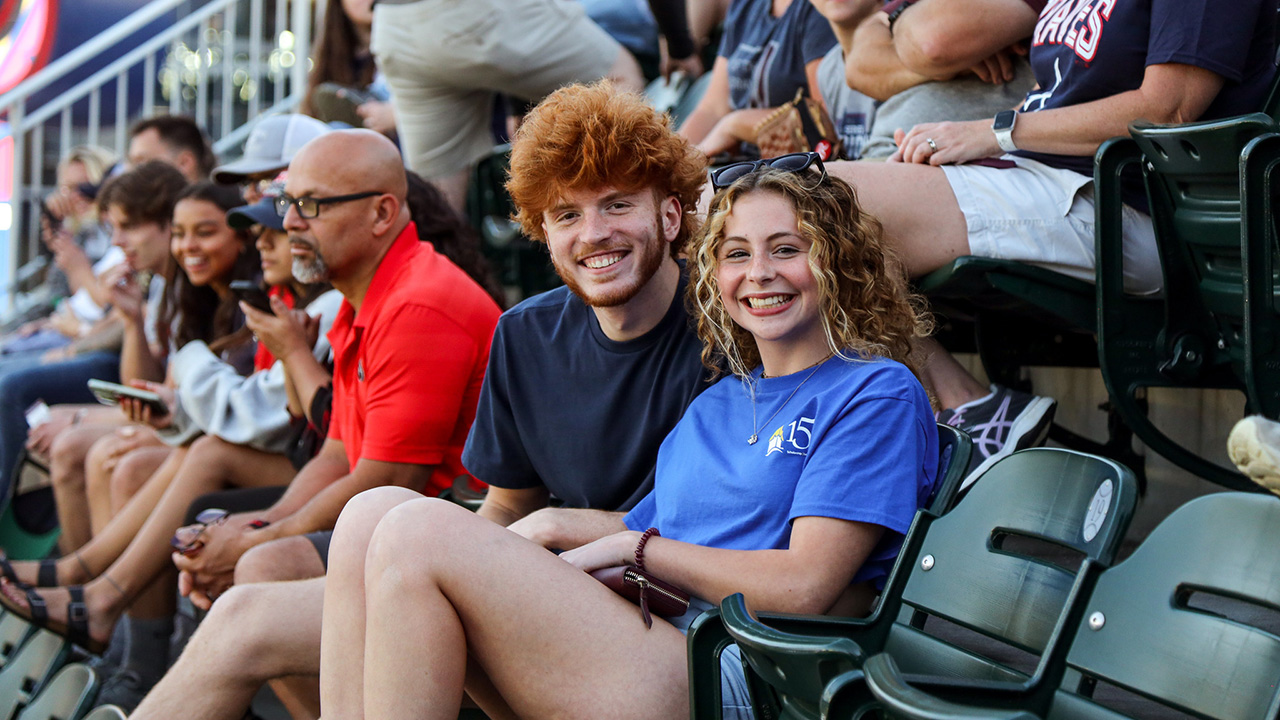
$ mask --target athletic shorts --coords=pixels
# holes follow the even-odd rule
[[[534,102],[567,83],[595,81],[607,75],[623,48],[588,17],[580,4],[563,0],[419,0],[406,4],[375,4],[371,48],[392,92],[399,132],[408,165],[426,178],[443,178],[463,171],[493,150],[490,122],[495,91]]]
[[[721,679],[722,715],[725,720],[752,720],[754,716],[744,670],[738,646],[730,644],[721,655],[720,663]],[[692,598],[687,612],[683,616],[668,620],[683,633],[687,634],[688,628],[699,615],[713,606],[709,603],[698,598]]]
[[[1095,280],[1095,208],[1092,178],[1070,170],[1051,167],[1038,161],[1006,154],[1002,159],[1014,161],[1017,167],[1005,169],[976,165],[947,165],[942,167],[965,217],[971,255],[1030,263],[1091,282]],[[1151,217],[1126,205],[1122,211],[1126,291],[1144,294],[1159,293],[1163,282]]]

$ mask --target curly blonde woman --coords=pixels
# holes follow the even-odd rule
[[[938,444],[929,399],[905,361],[911,339],[923,329],[900,280],[887,271],[876,222],[859,211],[851,189],[806,155],[772,167],[745,166],[713,202],[709,221],[691,247],[691,300],[703,313],[698,327],[710,365],[725,359],[733,373],[697,397],[658,451],[655,489],[601,538],[557,555],[461,508],[438,500],[410,499],[371,522],[368,507],[385,506],[398,489],[373,490],[353,500],[337,524],[326,592],[321,666],[322,706],[325,717],[455,718],[465,690],[491,717],[596,717],[605,706],[612,717],[683,717],[689,715],[684,630],[697,614],[728,594],[742,591],[754,609],[804,613],[861,613],[882,584],[909,523],[933,485]],[[639,609],[588,575],[588,571],[635,562],[642,555],[644,569],[694,597],[687,614],[646,626]],[[726,717],[750,717],[741,665],[731,651],[725,656],[723,693]],[[617,418],[617,433],[627,433],[628,418]]]

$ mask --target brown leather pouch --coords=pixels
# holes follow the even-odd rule
[[[589,574],[624,598],[638,605],[647,627],[652,628],[651,613],[664,618],[678,617],[687,611],[690,603],[690,597],[688,593],[660,580],[632,565],[624,565],[596,570]]]

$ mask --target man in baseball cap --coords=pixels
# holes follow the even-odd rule
[[[215,168],[212,173],[212,180],[224,184],[252,183],[261,180],[269,180],[288,167],[289,163],[296,151],[309,141],[328,132],[330,128],[324,123],[308,116],[297,114],[274,115],[260,120],[252,129],[246,141],[244,155],[240,159]],[[246,201],[253,204],[262,194],[251,184],[246,190]]]

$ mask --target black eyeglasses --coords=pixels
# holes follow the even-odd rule
[[[384,194],[379,191],[367,191],[352,194],[328,197],[306,197],[296,198],[283,193],[274,199],[274,207],[278,216],[284,218],[291,206],[296,208],[300,217],[304,219],[312,219],[317,218],[322,205],[342,203]]]
[[[820,155],[815,152],[804,152],[784,155],[773,158],[735,163],[714,170],[709,174],[713,190],[718,191],[728,187],[741,178],[766,167],[793,173],[800,173],[816,165],[821,173],[820,183],[826,179],[827,174]]]

